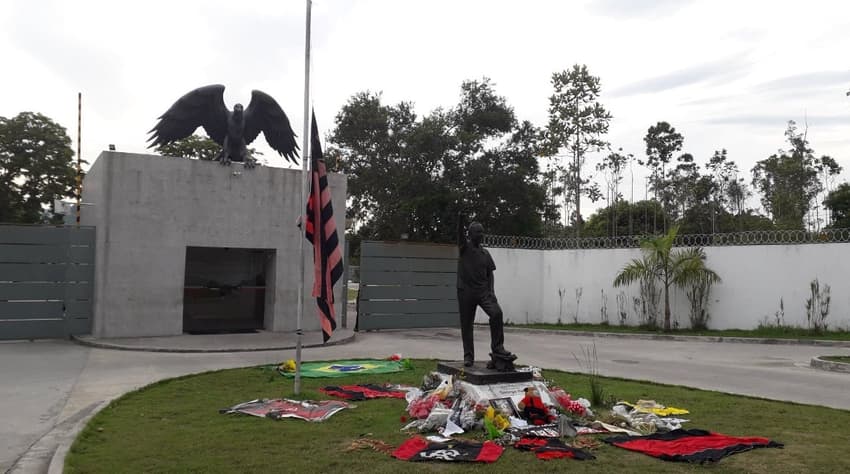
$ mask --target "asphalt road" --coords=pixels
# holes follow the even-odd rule
[[[40,472],[45,472],[53,452],[44,440],[55,427],[97,404],[160,379],[217,369],[279,362],[294,357],[294,350],[227,353],[173,353],[122,351],[91,348],[66,341],[0,342],[0,416],[0,472]],[[779,345],[606,338],[508,332],[505,347],[519,355],[518,364],[582,372],[583,350],[596,346],[599,372],[603,375],[653,381],[850,410],[850,374],[821,371],[809,367],[810,358],[820,355],[850,355],[850,348],[834,348],[803,345]],[[359,357],[385,357],[393,353],[416,358],[459,359],[461,355],[459,330],[449,329],[358,333],[354,343],[303,350],[304,361]],[[476,346],[481,359],[485,358],[489,339],[486,328],[476,330]]]

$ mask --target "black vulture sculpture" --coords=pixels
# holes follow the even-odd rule
[[[204,128],[208,136],[223,148],[216,159],[225,165],[235,162],[241,162],[247,167],[256,166],[256,161],[250,154],[247,147],[262,132],[269,145],[282,156],[293,163],[297,163],[298,148],[289,120],[283,110],[272,97],[261,91],[253,90],[251,102],[245,110],[241,104],[235,104],[233,111],[228,110],[224,102],[224,85],[210,85],[193,90],[177,100],[161,117],[155,127],[149,131],[150,135],[148,148],[166,144],[190,136],[199,126]]]

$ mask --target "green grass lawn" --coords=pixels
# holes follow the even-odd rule
[[[850,364],[850,356],[822,356],[821,359],[834,362],[846,363]]]
[[[703,330],[679,329],[668,332],[659,329],[655,330],[642,327],[580,323],[576,324],[555,324],[542,323],[538,324],[513,324],[509,326],[536,329],[583,331],[588,332],[605,332],[639,334],[692,335],[723,337],[744,337],[778,339],[812,339],[850,341],[850,331],[833,331],[814,333],[806,328],[790,327],[765,327],[752,330],[735,329],[719,330]]]
[[[121,397],[93,418],[75,441],[66,460],[66,473],[166,472],[299,472],[396,473],[403,472],[486,472],[515,474],[529,472],[680,472],[763,473],[850,472],[850,460],[845,450],[850,443],[850,411],[776,402],[681,387],[603,378],[605,391],[624,400],[653,399],[663,404],[690,409],[688,428],[700,428],[731,435],[766,437],[785,444],[785,449],[760,449],[731,456],[710,467],[667,462],[606,445],[595,451],[596,460],[583,462],[566,459],[541,462],[530,453],[508,448],[495,464],[408,463],[371,450],[344,451],[347,446],[361,435],[379,439],[396,446],[408,437],[400,431],[406,401],[386,399],[357,402],[357,408],[342,411],[320,424],[291,419],[278,421],[247,416],[218,414],[218,409],[255,398],[292,397],[293,381],[261,368],[247,368],[206,373],[163,381]],[[348,383],[387,382],[420,385],[423,375],[437,366],[434,360],[415,360],[416,369],[395,374],[365,375],[331,379],[303,379],[301,399],[326,399],[317,388]],[[552,380],[576,397],[589,397],[588,376],[544,369],[545,378]]]

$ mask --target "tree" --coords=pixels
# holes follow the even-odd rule
[[[512,132],[508,141],[504,146],[487,152],[467,163],[465,171],[467,185],[474,188],[472,195],[476,196],[474,200],[467,201],[465,207],[492,234],[536,236],[542,235],[543,223],[541,216],[545,209],[545,190],[537,180],[539,171],[537,160],[541,146],[539,142],[540,132],[529,122],[523,122]]]
[[[564,186],[563,181],[559,179],[557,166],[550,160],[546,160],[546,168],[540,173],[540,181],[545,193],[543,221],[544,228],[543,233],[543,237],[551,237],[559,235],[559,231],[564,228],[559,222],[560,217],[559,206],[557,201],[564,193]]]
[[[746,208],[746,200],[753,195],[744,179],[745,178],[738,178],[728,182],[726,190],[726,198],[729,203],[730,208],[730,212],[736,215],[740,215]]]
[[[666,167],[675,152],[680,151],[683,143],[683,136],[679,133],[667,122],[658,122],[655,126],[651,126],[644,137],[647,160],[645,164],[651,171],[651,186],[656,198],[660,198],[665,214],[670,212],[670,204],[673,195],[665,184]],[[666,219],[662,226],[667,229]]]
[[[598,237],[634,235],[651,235],[662,232],[662,228],[653,226],[664,221],[663,211],[659,203],[653,200],[646,200],[633,203],[623,200],[619,200],[615,204],[598,210],[587,219],[584,228],[584,237]]]
[[[707,196],[706,190],[699,186],[701,183],[698,164],[694,162],[694,157],[689,153],[685,153],[677,158],[678,165],[669,171],[666,181],[666,194],[670,196],[670,200],[676,202],[678,206],[669,206],[668,211],[673,218],[683,218],[688,210],[690,208],[701,203]]]
[[[440,213],[439,205],[454,205],[457,196],[441,184],[441,164],[454,146],[454,139],[447,133],[450,125],[443,111],[437,111],[425,120],[417,121],[412,104],[404,102],[391,106],[382,104],[380,95],[368,91],[353,95],[338,114],[331,140],[341,156],[343,170],[349,175],[348,186],[350,201],[346,217],[357,219],[369,234],[363,237],[394,240],[406,233],[414,240],[432,240],[436,232],[432,216]],[[444,212],[449,216],[456,214],[456,209],[449,209]],[[428,227],[422,227],[422,220],[428,220]]]
[[[155,151],[163,156],[177,157],[195,159],[206,161],[211,161],[216,159],[221,149],[219,145],[211,139],[205,136],[194,134],[184,138],[155,147]]]
[[[550,98],[549,117],[547,132],[553,149],[566,148],[571,158],[569,165],[563,168],[566,191],[564,216],[568,217],[567,207],[571,202],[575,207],[575,224],[576,237],[581,235],[581,195],[587,193],[595,202],[600,196],[597,188],[590,187],[582,189],[583,185],[589,184],[589,180],[581,176],[587,152],[600,150],[609,145],[602,139],[607,133],[612,115],[597,101],[601,90],[599,77],[592,76],[585,65],[576,65],[570,70],[552,74],[554,93]]]
[[[765,216],[759,214],[755,211],[751,209],[748,209],[743,212],[733,216],[732,226],[739,231],[764,231],[775,230],[776,228],[772,220]]]
[[[678,222],[680,234],[712,234],[716,228],[731,228],[733,217],[723,208],[718,209],[711,203],[700,203],[689,208]]]
[[[727,150],[723,149],[719,151],[715,150],[707,165],[712,181],[712,193],[711,197],[712,205],[712,233],[719,232],[722,227],[718,226],[716,220],[717,213],[723,211],[728,198],[731,196],[738,198],[740,194],[741,201],[736,203],[739,209],[743,206],[743,201],[747,198],[742,194],[744,190],[737,181],[738,168],[736,163],[728,158]],[[730,195],[730,187],[734,187]]]
[[[843,169],[833,158],[823,155],[815,162],[815,167],[818,172],[819,178],[821,181],[821,190],[825,199],[833,188],[835,178]],[[828,208],[825,210],[824,217],[826,225],[831,225],[831,216]],[[820,208],[819,203],[816,203],[816,211]],[[819,224],[821,219],[818,215],[816,218]]]
[[[543,235],[543,214],[547,212],[545,187],[539,178],[537,159],[543,148],[540,131],[527,122],[518,123],[511,108],[503,97],[497,95],[490,80],[463,82],[459,104],[447,110],[437,109],[420,119],[414,114],[412,104],[405,102],[394,105],[383,105],[380,94],[362,92],[353,96],[337,116],[329,150],[339,156],[342,169],[349,177],[348,185],[350,201],[348,216],[358,221],[363,238],[396,240],[404,233],[413,241],[454,242],[459,211],[481,222],[490,234]]]
[[[824,202],[825,207],[831,212],[832,217],[831,222],[829,227],[834,228],[850,228],[850,184],[846,183],[842,183],[834,190],[830,192]]]
[[[461,97],[458,105],[450,114],[453,125],[454,132],[459,143],[459,151],[462,156],[470,157],[482,151],[485,145],[484,140],[491,137],[495,137],[510,132],[516,123],[513,109],[507,103],[505,98],[496,94],[489,79],[485,77],[483,81],[464,81],[461,86]]]
[[[818,178],[819,173],[817,167],[819,160],[815,158],[813,150],[809,146],[805,132],[798,134],[795,122],[789,120],[785,135],[792,149],[786,151],[782,151],[758,162],[752,170],[753,176],[752,185],[762,194],[761,203],[779,229],[802,229],[806,227],[805,219],[811,207],[812,201],[821,191],[821,184]]]
[[[683,288],[697,282],[706,282],[713,284],[720,281],[719,275],[704,265],[705,255],[701,248],[693,248],[672,250],[678,231],[678,226],[673,226],[665,235],[641,240],[641,250],[643,255],[642,259],[634,259],[622,269],[620,273],[616,276],[613,285],[617,287],[648,279],[660,282],[664,289],[664,330],[668,332],[671,328],[670,319],[670,303],[669,292],[671,284]]]
[[[194,134],[185,138],[161,145],[155,147],[155,151],[163,156],[193,159],[205,161],[212,161],[217,159],[222,147],[207,136]],[[248,148],[248,153],[256,158],[263,154],[254,148]]]
[[[736,229],[743,230],[740,226],[743,221],[737,219],[733,213],[740,215],[745,209],[746,200],[750,194],[742,180],[737,177],[738,168],[736,163],[728,158],[728,151],[716,150],[706,165],[706,174],[699,173],[697,164],[692,164],[692,159],[682,160],[690,154],[683,154],[679,159],[680,163],[671,174],[667,184],[674,189],[676,198],[682,205],[682,212],[678,223],[680,234],[709,234]],[[683,181],[680,176],[684,174],[688,177]],[[682,169],[687,167],[688,173],[682,173]]]
[[[546,204],[546,190],[539,174],[538,158],[545,149],[542,131],[526,121],[519,123],[505,98],[497,95],[491,82],[486,78],[482,81],[466,81],[462,84],[460,104],[448,114],[457,147],[442,164],[444,188],[453,190],[463,211],[478,220],[491,234],[540,236],[543,232],[543,218],[557,219],[557,210]]]
[[[74,153],[70,146],[71,141],[64,128],[42,114],[30,112],[22,112],[12,118],[0,117],[0,222],[37,223],[44,221],[45,207],[51,205],[54,200],[74,195],[74,190],[76,179],[76,169],[73,163]]]
[[[614,209],[610,236],[623,235],[618,232],[618,228],[614,224],[617,220],[616,212],[617,208],[616,204],[622,197],[619,189],[626,167],[635,158],[630,154],[624,154],[621,147],[617,152],[610,152],[601,162],[597,164],[596,169],[604,174],[606,185],[606,197],[607,207]]]

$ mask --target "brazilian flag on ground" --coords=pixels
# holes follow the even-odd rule
[[[325,362],[302,362],[301,367],[301,376],[308,378],[329,378],[363,374],[392,373],[412,368],[409,361],[403,360],[388,360],[367,359],[363,360],[348,360]],[[294,367],[294,363],[285,363],[278,367],[278,371],[286,377],[291,378],[295,376]]]

